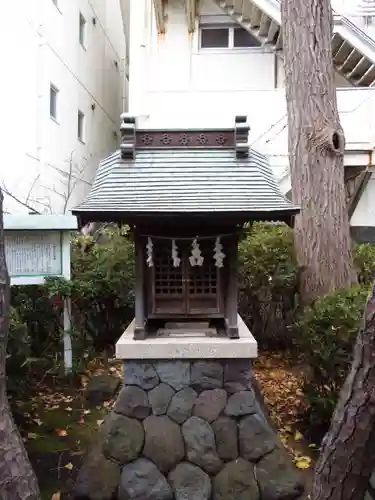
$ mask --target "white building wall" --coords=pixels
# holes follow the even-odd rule
[[[232,123],[235,114],[248,114],[251,127],[251,138],[261,145],[264,152],[283,155],[287,154],[286,106],[283,85],[283,62],[272,53],[260,49],[238,50],[199,50],[199,38],[198,29],[190,38],[187,31],[184,6],[182,0],[170,0],[168,11],[167,32],[163,40],[158,37],[153,14],[151,0],[141,0],[132,3],[130,29],[130,112],[138,115],[140,126],[200,126]],[[372,114],[375,104],[372,90],[352,88],[341,76],[337,75],[338,99],[341,117],[345,130],[349,149],[356,148],[358,144],[367,144],[375,138],[375,130],[372,123]],[[221,10],[210,0],[204,0],[201,9],[201,16],[220,14]]]
[[[0,183],[16,198],[39,211],[60,213],[78,203],[89,188],[94,176],[99,160],[119,145],[119,117],[125,106],[123,93],[125,42],[119,0],[57,0],[57,8],[52,0],[13,0],[7,3],[6,14],[0,32],[0,52],[4,75],[0,83],[0,127],[4,146],[0,168]],[[57,120],[50,119],[50,83],[58,88]],[[79,12],[86,18],[86,49],[79,44]],[[85,114],[84,142],[79,141],[77,136],[78,110]],[[7,195],[5,210],[13,212],[27,209]]]
[[[351,226],[357,226],[362,227],[375,226],[375,206],[374,202],[375,198],[375,169],[372,167],[372,176],[369,181],[368,185],[360,199],[356,209],[351,219]]]
[[[132,0],[130,18],[130,81],[129,110],[138,117],[138,125],[146,127],[184,127],[217,126],[233,124],[235,114],[247,114],[251,125],[250,142],[253,147],[268,156],[278,178],[283,179],[288,168],[287,123],[282,61],[271,52],[255,49],[235,51],[221,50],[199,51],[199,30],[190,36],[187,29],[183,0],[169,0],[167,30],[164,38],[158,37],[151,0]],[[367,165],[368,159],[367,151],[373,148],[375,137],[374,117],[375,109],[375,95],[372,89],[360,89],[352,87],[340,76],[336,75],[338,105],[347,143],[347,149],[351,151],[344,161],[351,165]],[[220,8],[210,0],[203,0],[200,11],[200,16],[215,16],[223,14]],[[291,180],[282,183],[288,191]],[[375,225],[375,217],[371,223]]]
[[[199,50],[199,35],[197,30],[191,37],[187,31],[183,2],[176,0],[169,1],[168,14],[167,33],[164,40],[159,39],[155,24],[151,0],[140,0],[131,4],[130,29],[130,111],[138,114],[155,115],[159,99],[163,100],[168,99],[171,92],[191,94],[223,91],[231,95],[237,93],[252,90],[274,90],[277,81],[275,56],[271,51],[267,53],[258,49],[242,50],[229,54],[227,50]],[[208,0],[201,6],[201,16],[223,14],[218,7]],[[202,110],[199,117],[209,114]],[[228,102],[222,102],[225,112]],[[170,120],[170,113],[166,118]],[[185,94],[181,97],[185,99]]]

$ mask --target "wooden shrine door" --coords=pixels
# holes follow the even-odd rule
[[[154,265],[151,269],[153,274],[152,281],[152,305],[153,315],[163,317],[219,317],[221,312],[220,287],[220,270],[215,266],[213,244],[212,240],[202,240],[199,244],[204,260],[202,266],[191,266],[189,259],[191,255],[191,244],[187,242],[177,242],[178,248],[178,255],[181,260],[180,267],[174,267],[172,257],[172,242],[168,240],[154,240],[153,255]]]

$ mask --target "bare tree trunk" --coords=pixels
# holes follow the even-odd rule
[[[323,441],[320,455],[316,466],[311,496],[311,500],[363,500],[371,474],[375,466],[375,282],[372,291],[367,303],[364,315],[363,324],[355,345],[353,364],[340,395],[339,401],[333,416],[330,429]]]
[[[354,284],[356,280],[351,253],[351,242],[344,182],[344,166],[343,157],[345,146],[345,140],[338,114],[331,47],[332,29],[332,14],[329,0],[282,0],[282,16],[283,44],[289,139],[289,154],[293,202],[299,204],[302,209],[301,215],[297,217],[295,229],[295,241],[298,261],[305,269],[302,275],[301,285],[302,301],[308,302],[318,296]]]
[[[3,214],[2,210],[3,202],[3,196],[0,189],[0,496],[1,500],[39,500],[40,496],[39,489],[35,475],[31,466],[21,437],[14,423],[10,410],[6,392],[6,354],[9,323],[9,279],[5,259],[3,220]]]

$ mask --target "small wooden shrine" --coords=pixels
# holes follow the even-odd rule
[[[101,161],[92,189],[82,204],[73,210],[82,225],[96,221],[109,221],[129,224],[134,234],[136,262],[135,319],[134,338],[138,340],[157,334],[167,323],[206,322],[219,334],[238,339],[237,308],[237,249],[239,238],[245,224],[255,220],[292,222],[299,209],[291,204],[282,194],[265,157],[250,149],[247,141],[249,129],[245,117],[236,117],[233,128],[201,130],[137,130],[134,117],[122,115],[122,144],[120,150]]]

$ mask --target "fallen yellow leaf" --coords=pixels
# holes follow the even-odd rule
[[[69,463],[67,463],[64,467],[68,469],[68,470],[72,470],[73,469],[73,465],[70,461]]]
[[[294,461],[297,468],[302,469],[307,469],[311,466],[311,462],[312,462],[311,458],[306,456],[302,456],[300,457],[299,457]]]
[[[53,494],[51,498],[51,500],[60,500],[61,498],[61,493],[59,492],[57,492]]]
[[[100,426],[103,424],[104,420],[97,420],[97,425]]]
[[[297,430],[294,437],[295,441],[299,441],[303,439],[303,435],[298,431]]]
[[[39,436],[35,433],[30,432],[30,433],[27,434],[27,438],[30,439],[37,439],[38,437]]]
[[[287,446],[288,442],[286,437],[285,436],[281,436],[280,439],[283,445],[286,446]]]
[[[65,430],[57,429],[56,432],[57,435],[61,437],[64,437],[68,435],[67,431]]]

